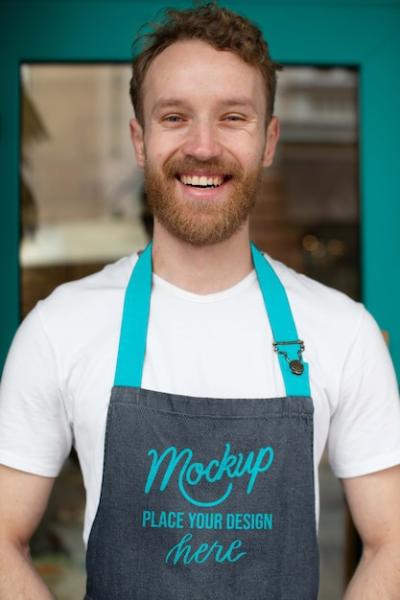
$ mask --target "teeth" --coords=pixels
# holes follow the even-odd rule
[[[203,175],[201,176],[193,175],[195,176],[185,175],[181,175],[180,178],[181,182],[187,185],[198,186],[203,187],[212,186],[217,187],[223,183],[223,176],[212,176],[208,177]]]

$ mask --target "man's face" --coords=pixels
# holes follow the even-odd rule
[[[136,120],[131,121],[131,132],[139,165],[144,168],[146,192],[155,217],[164,228],[177,238],[195,245],[215,244],[229,238],[246,222],[254,202],[263,166],[271,165],[279,132],[278,122],[274,117],[266,130],[266,97],[264,81],[259,71],[229,51],[219,51],[202,41],[191,40],[174,43],[153,60],[144,79],[143,98],[144,130]]]

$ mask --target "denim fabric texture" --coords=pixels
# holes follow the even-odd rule
[[[87,555],[87,600],[275,600],[317,600],[319,562],[315,516],[313,457],[313,404],[310,398],[300,396],[262,399],[218,399],[185,397],[137,388],[115,386],[112,391],[107,421],[103,478],[99,508],[89,537]]]

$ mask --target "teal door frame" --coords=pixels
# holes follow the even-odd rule
[[[400,172],[399,168],[400,112],[400,4],[398,0],[344,0],[308,1],[238,0],[223,3],[258,23],[269,42],[273,58],[285,64],[353,65],[359,69],[360,171],[363,302],[390,336],[390,347],[399,375],[400,371],[400,329],[398,324],[400,285],[400,234]],[[156,12],[165,5],[188,6],[187,2],[176,1],[169,3],[120,0],[61,0],[48,2],[15,0],[0,3],[0,38],[2,42],[0,57],[1,88],[0,101],[0,369],[19,320],[19,176],[20,122],[19,72],[21,63],[33,61],[128,61],[131,55],[131,42],[139,26],[155,17]]]

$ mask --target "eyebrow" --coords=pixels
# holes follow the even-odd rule
[[[152,113],[153,111],[153,113],[159,110],[170,107],[175,106],[187,106],[187,103],[180,99],[176,98],[161,98],[161,99],[157,101],[153,107]]]
[[[160,110],[171,107],[187,107],[188,103],[181,99],[172,97],[170,98],[162,98],[157,101],[154,106],[152,111],[153,113]],[[244,96],[239,96],[226,99],[221,102],[221,106],[228,107],[248,107],[255,110],[254,103],[248,98]]]
[[[223,101],[222,104],[225,106],[230,106],[228,107],[234,106],[249,107],[255,110],[255,106],[254,104],[249,98],[245,97],[234,97]]]

